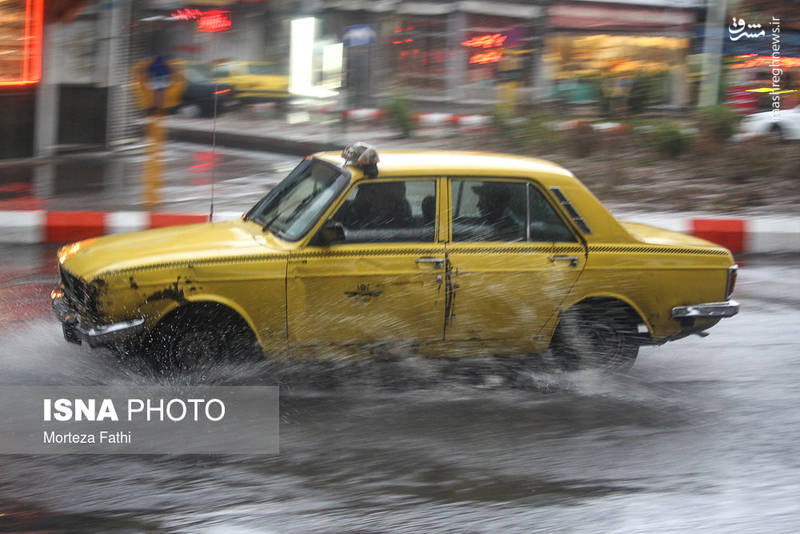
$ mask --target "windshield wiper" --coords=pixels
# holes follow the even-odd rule
[[[267,222],[263,224],[262,229],[262,231],[265,231],[271,228],[272,225],[278,217],[280,217],[281,213],[279,212]]]
[[[302,200],[292,211],[287,218],[287,220],[293,219],[302,209],[308,205],[308,203],[314,199],[316,195],[312,194]],[[279,212],[266,223],[262,226],[262,231],[267,230],[273,233],[278,233],[272,231],[272,224],[283,214]]]

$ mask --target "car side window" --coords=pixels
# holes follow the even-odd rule
[[[527,207],[526,183],[515,182],[466,180],[454,180],[451,187],[451,195],[453,206],[453,241],[459,242],[468,241],[526,241]]]
[[[223,78],[228,77],[231,75],[227,66],[218,66],[213,69],[213,77],[216,78]]]
[[[541,191],[531,185],[529,189],[530,215],[530,240],[542,242],[575,242],[576,240],[574,236],[558,215],[552,206],[547,200]]]
[[[434,180],[414,180],[402,181],[397,180],[384,182],[362,182],[353,189],[332,219],[344,227],[345,243],[416,242],[433,242],[435,237],[436,201],[436,184]]]

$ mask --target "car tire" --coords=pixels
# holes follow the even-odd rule
[[[263,355],[253,333],[244,321],[233,312],[220,306],[210,305],[197,305],[185,310],[178,309],[156,327],[150,336],[146,358],[155,370],[161,374],[169,375],[196,374],[206,375],[208,371],[225,363],[240,363],[256,360]]]
[[[775,141],[780,142],[784,142],[785,138],[784,133],[782,127],[778,124],[773,124],[770,129],[770,135]]]
[[[633,366],[637,358],[640,344],[637,338],[636,320],[630,309],[623,305],[603,301],[596,303],[578,305],[563,313],[553,338],[551,348],[562,369],[569,371],[589,369],[599,369],[614,372],[626,372]]]
[[[177,116],[188,118],[195,118],[199,117],[203,115],[203,108],[198,104],[187,104],[180,106],[177,112]]]

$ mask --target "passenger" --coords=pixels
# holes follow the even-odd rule
[[[429,195],[424,198],[422,202],[421,207],[423,218],[423,222],[425,226],[432,226],[435,222],[436,200],[433,195]]]
[[[507,211],[511,197],[511,192],[506,184],[485,182],[481,185],[472,187],[473,191],[479,195],[478,207],[484,223],[492,226],[493,230],[490,240],[505,241],[522,240],[521,226],[509,216]]]

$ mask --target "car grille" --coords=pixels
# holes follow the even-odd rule
[[[68,302],[74,306],[80,313],[92,317],[96,316],[96,300],[92,287],[60,266],[60,277]]]

